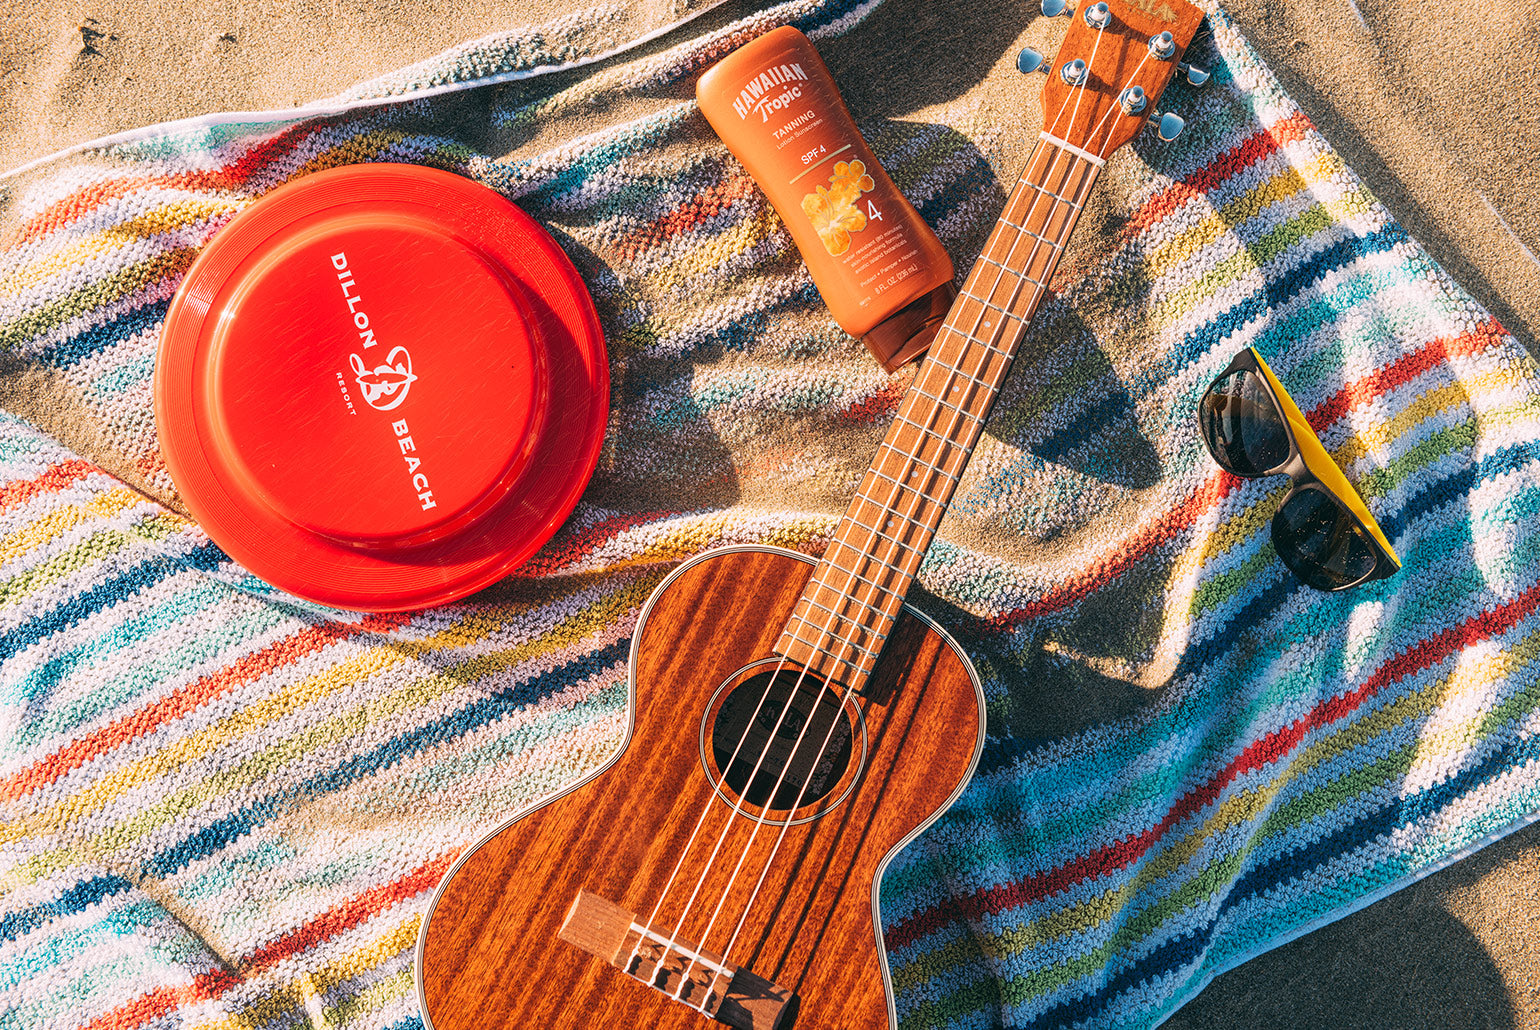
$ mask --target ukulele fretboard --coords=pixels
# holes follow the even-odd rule
[[[895,419],[777,643],[776,651],[822,676],[858,691],[872,670],[980,434],[1017,349],[1038,306],[1102,162],[1045,136],[1037,145],[985,247],[901,404]]]

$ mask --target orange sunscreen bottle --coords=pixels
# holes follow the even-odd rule
[[[809,39],[796,29],[786,25],[763,35],[728,55],[699,78],[697,96],[707,120],[768,196],[797,243],[819,291],[843,330],[861,339],[889,373],[923,354],[936,334],[956,294],[951,260],[939,240],[892,183],[855,127],[828,70]]]

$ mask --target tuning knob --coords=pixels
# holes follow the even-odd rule
[[[1094,29],[1103,30],[1111,25],[1112,17],[1108,4],[1104,2],[1099,2],[1086,7],[1083,18],[1087,25]]]
[[[1189,84],[1195,87],[1201,87],[1207,83],[1211,76],[1210,72],[1204,69],[1182,61],[1177,67],[1179,71],[1184,73]]]
[[[1088,68],[1084,60],[1077,58],[1063,64],[1060,71],[1061,77],[1066,84],[1073,86],[1079,86],[1087,79]]]
[[[1169,60],[1175,55],[1176,46],[1172,32],[1164,31],[1151,37],[1148,42],[1149,53],[1158,60]]]
[[[1074,6],[1065,0],[1042,0],[1041,5],[1042,12],[1045,16],[1052,17],[1064,16],[1071,17],[1074,12]]]
[[[1028,47],[1022,50],[1018,56],[1016,63],[1019,71],[1024,74],[1041,73],[1047,75],[1049,70],[1045,56],[1032,48]]]
[[[1137,114],[1144,110],[1147,105],[1147,97],[1142,87],[1135,85],[1124,90],[1119,97],[1119,105],[1123,112],[1128,115]]]
[[[1185,127],[1185,119],[1173,113],[1162,113],[1152,109],[1147,124],[1156,124],[1158,138],[1164,142],[1171,142],[1179,136]]]

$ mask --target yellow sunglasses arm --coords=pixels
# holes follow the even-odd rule
[[[1401,561],[1359,494],[1326,450],[1296,404],[1261,356],[1253,349],[1252,354],[1283,408],[1284,414],[1291,426],[1303,461],[1316,478],[1358,517],[1399,569]]]

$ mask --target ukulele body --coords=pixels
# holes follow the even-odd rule
[[[774,645],[814,566],[807,557],[775,548],[737,547],[710,552],[681,566],[662,583],[642,610],[630,653],[631,729],[616,756],[580,783],[527,809],[470,846],[440,883],[418,936],[415,972],[428,1030],[656,1027],[703,1030],[722,1024],[762,1030],[871,1030],[895,1023],[878,915],[877,884],[889,859],[958,796],[983,746],[984,702],[975,671],[954,640],[907,604],[865,689],[838,706],[837,693],[818,696],[783,673],[772,681]],[[769,776],[779,749],[789,756],[803,732],[819,743],[782,778]],[[762,752],[772,757],[755,769],[746,764]],[[584,932],[601,943],[573,944]]]

